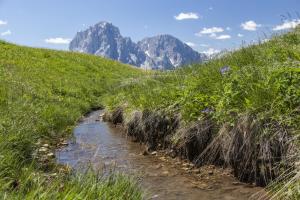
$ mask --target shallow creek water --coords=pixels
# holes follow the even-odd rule
[[[128,174],[136,176],[147,194],[146,199],[158,199],[169,200],[167,199],[210,200],[222,199],[227,200],[240,200],[247,199],[263,189],[238,182],[228,171],[219,169],[214,167],[200,169],[196,174],[193,170],[187,170],[187,163],[183,164],[178,158],[173,158],[166,157],[161,154],[144,156],[142,153],[144,149],[142,145],[133,142],[119,129],[107,123],[101,121],[100,115],[103,111],[94,111],[82,120],[74,130],[74,139],[69,141],[69,145],[57,151],[56,156],[59,163],[66,164],[78,169],[84,167],[90,166],[107,171],[113,169]]]

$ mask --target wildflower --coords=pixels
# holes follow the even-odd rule
[[[209,108],[206,108],[200,112],[205,113],[207,113],[208,114],[212,112],[213,112],[213,110]]]
[[[222,75],[226,74],[226,72],[230,71],[230,67],[228,66],[223,66],[220,70],[220,71]]]

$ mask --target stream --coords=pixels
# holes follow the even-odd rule
[[[202,200],[214,200],[218,199],[231,200],[239,200],[248,199],[253,195],[263,190],[261,188],[239,182],[230,174],[229,170],[221,169],[213,166],[209,166],[199,169],[195,169],[190,165],[182,161],[178,158],[171,158],[159,152],[148,155],[142,155],[145,147],[137,143],[131,141],[120,129],[102,121],[100,116],[104,111],[95,111],[83,118],[74,131],[74,138],[69,141],[67,146],[57,150],[56,155],[58,163],[65,164],[76,169],[89,166],[108,172],[110,169],[137,177],[142,187],[146,192],[146,199],[156,199],[171,200],[175,199]]]

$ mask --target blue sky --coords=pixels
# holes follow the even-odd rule
[[[119,27],[122,35],[131,37],[133,41],[137,41],[145,37],[160,34],[170,34],[189,44],[196,50],[200,52],[211,52],[226,49],[238,48],[244,40],[247,43],[259,39],[264,39],[264,34],[268,35],[277,31],[285,31],[299,23],[300,4],[300,0],[178,0],[0,0],[0,38],[15,43],[29,46],[62,49],[66,50],[68,47],[68,42],[73,38],[77,31],[82,30],[100,21],[108,21]]]

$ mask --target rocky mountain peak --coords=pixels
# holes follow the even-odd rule
[[[197,52],[187,45],[171,35],[166,34],[145,38],[136,44],[128,37],[123,37],[120,33],[119,28],[108,22],[102,21],[84,31],[78,32],[70,44],[69,49],[72,51],[83,52],[113,59],[128,64],[149,69],[173,69],[180,66],[192,63],[201,62],[205,57]]]

